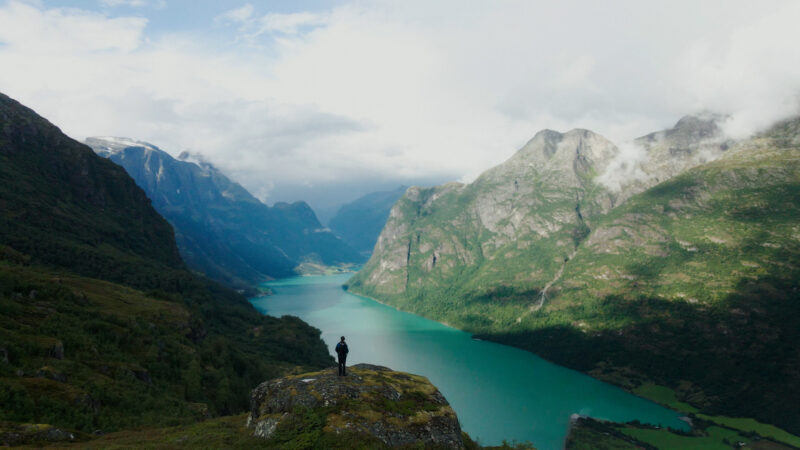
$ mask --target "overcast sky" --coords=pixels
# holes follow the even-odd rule
[[[0,1],[0,90],[36,110],[77,140],[96,135],[124,136],[148,141],[175,155],[184,150],[199,152],[265,201],[307,199],[319,210],[375,189],[391,189],[401,184],[468,180],[508,157],[541,129],[588,128],[618,142],[673,125],[684,114],[705,109],[734,115],[729,132],[742,136],[779,118],[798,112],[800,81],[800,1],[559,1],[303,1],[227,2],[204,0],[54,0],[50,1]]]

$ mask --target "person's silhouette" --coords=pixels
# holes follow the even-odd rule
[[[345,342],[345,338],[346,337],[342,336],[339,343],[336,344],[335,350],[337,354],[338,358],[338,376],[346,376],[346,367],[345,367],[347,355],[349,351],[347,344]]]

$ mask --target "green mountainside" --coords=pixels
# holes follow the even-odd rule
[[[238,288],[247,288],[266,279],[296,275],[301,264],[337,265],[359,262],[364,260],[358,253],[321,225],[313,211],[305,202],[279,203],[270,208],[254,197],[239,184],[229,179],[213,165],[185,152],[177,160],[157,147],[150,144],[125,138],[103,137],[86,139],[86,143],[100,155],[107,158],[123,167],[152,200],[154,208],[174,226],[178,248],[188,266],[216,280]]]
[[[708,120],[682,120],[674,129],[644,137],[648,157],[638,167],[646,176],[630,178],[620,191],[602,182],[614,165],[614,145],[584,138],[587,132],[542,132],[512,158],[469,185],[450,184],[430,189],[413,188],[395,205],[371,260],[348,284],[351,290],[476,333],[481,337],[517,346],[645,395],[653,383],[671,388],[679,400],[706,414],[755,418],[800,434],[800,353],[800,214],[800,119],[783,122],[765,133],[740,142],[721,141]]]
[[[186,424],[205,417],[245,411],[250,389],[265,378],[328,366],[333,362],[317,330],[296,318],[261,316],[240,294],[186,271],[179,255],[170,225],[158,215],[143,192],[120,167],[62,134],[56,127],[17,102],[0,93],[0,406],[0,429],[31,428],[23,423],[48,424],[84,433],[113,431],[126,427]],[[16,432],[0,433],[11,440]]]
[[[394,204],[407,190],[407,186],[402,186],[395,190],[370,193],[340,207],[329,223],[330,229],[355,249],[361,253],[369,255],[372,251],[379,235],[389,215],[391,209]]]

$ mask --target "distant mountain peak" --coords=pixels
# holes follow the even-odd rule
[[[727,118],[727,116],[709,111],[701,111],[701,112],[684,116],[678,121],[672,129],[666,131],[667,134],[680,135],[686,139],[696,140],[700,140],[719,137],[723,134],[720,126]]]
[[[695,126],[698,124],[717,124],[727,119],[728,116],[708,110],[703,110],[701,111],[685,115],[675,124],[674,128],[678,129],[688,126]]]
[[[204,168],[211,170],[219,170],[209,161],[208,161],[204,155],[198,152],[193,152],[185,150],[178,155],[177,159],[185,162],[192,163]]]
[[[550,174],[558,183],[566,183],[572,185],[582,185],[586,177],[593,173],[602,173],[618,152],[617,147],[605,137],[586,129],[576,128],[563,133],[548,128],[539,132],[510,158],[503,163],[485,172],[481,177],[495,180],[518,177],[526,173]]]
[[[85,143],[94,149],[96,153],[104,153],[108,155],[119,153],[128,148],[142,148],[146,151],[150,151],[165,152],[154,145],[147,142],[124,137],[104,136],[98,136],[96,137],[90,137],[85,140]]]

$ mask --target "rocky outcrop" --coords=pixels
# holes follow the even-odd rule
[[[283,436],[301,416],[316,415],[323,433],[336,435],[353,434],[376,440],[387,446],[398,446],[419,444],[440,446],[448,448],[464,448],[460,426],[456,415],[442,394],[424,377],[396,371],[384,367],[365,364],[350,366],[347,377],[339,377],[334,369],[270,380],[259,385],[251,394],[251,411],[246,424],[254,435],[268,439],[273,438],[279,430],[284,430]]]

